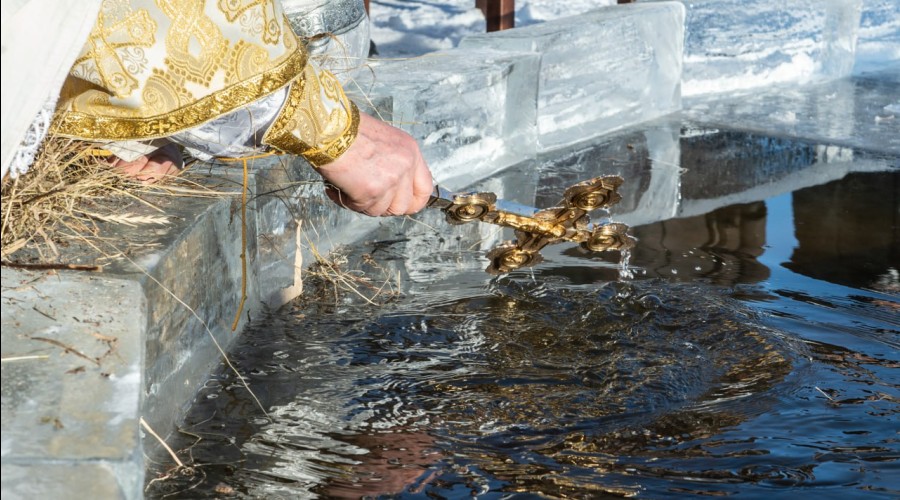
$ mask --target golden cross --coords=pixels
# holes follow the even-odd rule
[[[606,208],[622,200],[616,189],[624,182],[620,176],[605,176],[583,181],[568,188],[558,206],[541,210],[498,200],[494,193],[451,193],[437,186],[429,205],[445,212],[448,223],[457,224],[478,221],[515,229],[516,239],[502,244],[490,251],[487,256],[491,261],[486,271],[492,274],[503,274],[519,268],[532,266],[542,261],[540,252],[545,246],[566,241],[578,243],[589,251],[626,250],[634,246],[635,240],[627,234],[628,226],[620,223],[590,224],[588,212],[601,208]]]

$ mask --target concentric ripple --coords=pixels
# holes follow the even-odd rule
[[[796,389],[790,377],[803,362],[803,348],[759,324],[750,313],[723,296],[713,296],[692,285],[611,283],[591,290],[499,280],[479,296],[433,304],[399,304],[374,316],[350,307],[327,322],[293,312],[267,320],[265,328],[252,333],[248,348],[236,351],[233,361],[255,367],[246,371],[273,420],[256,417],[242,423],[239,413],[253,411],[247,395],[225,372],[220,383],[207,384],[208,395],[195,405],[192,432],[205,438],[191,448],[195,459],[213,453],[214,432],[198,433],[211,424],[238,434],[241,459],[233,459],[223,481],[248,497],[351,497],[419,491],[444,495],[463,487],[470,491],[541,492],[552,495],[631,494],[640,489],[634,477],[650,479],[681,477],[690,482],[803,481],[803,474],[788,468],[780,471],[751,466],[685,470],[678,463],[699,458],[745,462],[746,457],[764,453],[750,440],[727,440],[702,448],[689,445],[759,414]]]

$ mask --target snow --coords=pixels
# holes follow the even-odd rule
[[[900,0],[681,0],[696,19],[690,17],[685,28],[696,31],[688,34],[685,47],[683,96],[704,95],[793,82],[799,84],[847,76],[854,63],[853,47],[858,36],[854,74],[882,69],[888,64],[900,66]],[[485,32],[484,16],[475,6],[475,0],[371,0],[371,35],[381,59],[407,58],[457,47],[462,38]],[[522,27],[570,16],[578,16],[595,9],[616,5],[616,0],[516,0],[515,26]],[[858,9],[862,6],[861,23]],[[706,46],[696,46],[705,40]]]
[[[485,32],[485,22],[483,14],[475,6],[475,0],[443,0],[437,1],[415,0],[373,0],[370,5],[371,29],[371,38],[376,43],[379,58],[393,58],[412,57],[439,50],[454,48],[464,36]],[[593,9],[615,4],[615,0],[517,0],[515,4],[516,10],[515,25],[521,27],[567,16],[577,15]]]

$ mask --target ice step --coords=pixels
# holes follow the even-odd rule
[[[537,129],[539,150],[546,151],[594,137],[624,127],[661,116],[681,108],[680,92],[684,7],[675,1],[647,4],[618,5],[597,9],[584,14],[515,29],[466,37],[460,43],[460,49],[486,48],[516,52],[533,52],[541,55],[538,89]]]
[[[786,82],[805,83],[824,81],[848,76],[853,68],[862,4],[862,0],[680,0],[686,7],[683,84],[682,91],[684,97],[751,88]],[[651,5],[656,0],[641,0]]]
[[[366,98],[384,103],[389,109],[375,107],[374,113],[386,112],[393,124],[405,130],[418,140],[436,181],[455,187],[467,185],[509,166],[534,157],[536,149],[535,128],[538,56],[534,55],[481,50],[471,51],[447,50],[412,59],[379,62],[373,68],[372,81],[360,83]]]

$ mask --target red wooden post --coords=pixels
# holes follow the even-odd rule
[[[364,0],[364,6],[367,14],[371,13],[370,12],[370,0]]]
[[[476,7],[480,9],[484,13],[486,20],[486,27],[488,32],[497,31],[514,28],[514,15],[515,11],[514,4],[514,0],[476,0]]]

